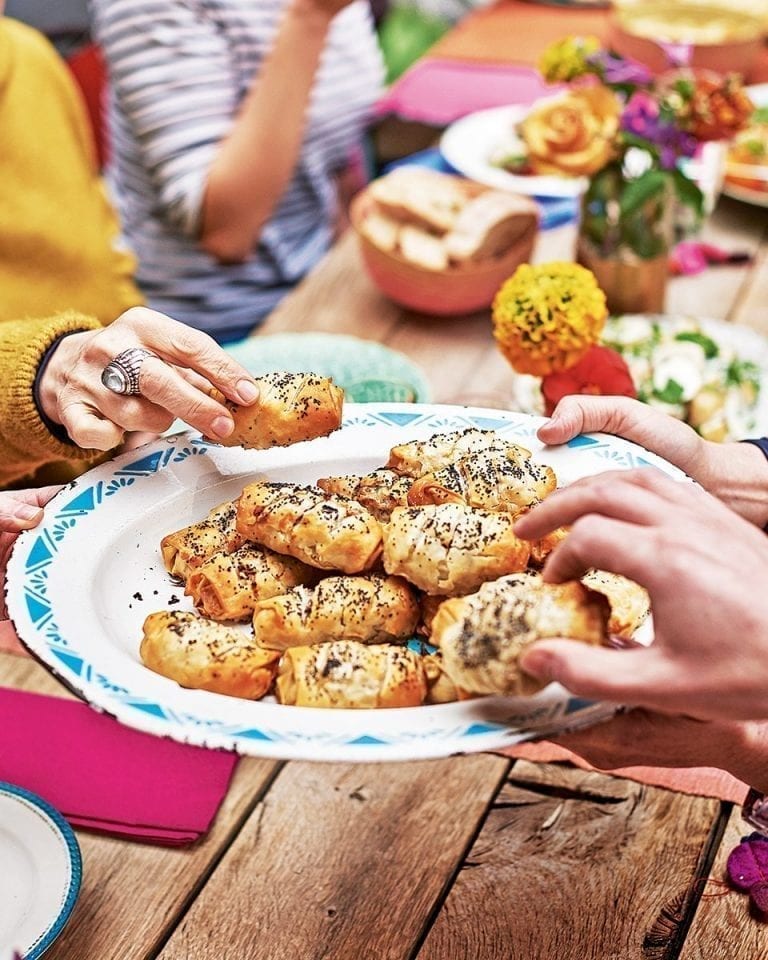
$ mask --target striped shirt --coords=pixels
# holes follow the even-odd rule
[[[229,132],[239,105],[251,87],[272,44],[289,0],[91,0],[94,32],[106,55],[110,77],[109,117],[112,155],[110,178],[128,242],[139,259],[137,279],[151,306],[224,340],[245,335],[318,260],[331,244],[337,209],[336,175],[350,161],[381,88],[383,71],[367,0],[358,0],[334,17],[311,92],[301,153],[291,181],[261,233],[253,258],[242,264],[221,266],[197,244],[207,174],[221,141]]]

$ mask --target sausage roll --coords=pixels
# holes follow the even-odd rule
[[[396,508],[385,530],[383,560],[386,573],[401,575],[428,594],[449,595],[465,594],[475,590],[485,581],[525,569],[530,553],[530,545],[514,535],[514,517],[510,514],[473,509],[463,504],[447,503],[420,507]]]
[[[398,506],[406,506],[408,502],[408,493],[413,480],[384,467],[364,476],[344,476],[319,479],[316,485],[326,492],[338,494],[356,500],[369,510],[372,515],[381,522],[387,522],[393,509]]]
[[[530,452],[504,439],[494,431],[468,428],[466,430],[434,435],[426,440],[412,441],[392,448],[386,466],[398,473],[416,479],[441,468],[462,458],[488,449],[503,450],[514,446],[522,457],[530,457]]]
[[[449,503],[461,503],[487,510],[516,513],[522,508],[542,499],[555,489],[557,480],[550,466],[535,463],[529,456],[520,456],[521,448],[510,445],[506,450],[485,450],[462,458],[414,481],[407,496],[409,505]]]
[[[404,646],[384,645],[367,645],[347,640],[339,640],[330,643],[290,648],[283,655],[276,684],[276,694],[279,702],[296,706],[357,709],[418,706],[423,703],[428,688],[421,656]]]
[[[237,529],[244,537],[278,552],[290,555],[310,565],[323,569],[354,573],[370,569],[379,558],[382,547],[382,530],[378,521],[361,505],[353,500],[323,492],[319,489],[288,483],[273,483],[259,482],[245,487],[238,502]]]
[[[181,611],[163,611],[148,615],[144,623],[140,654],[142,662],[151,670],[175,681],[183,687],[195,688],[247,699],[259,699],[268,692],[277,670],[279,654],[259,647],[251,636],[231,627]]]
[[[313,588],[298,586],[284,594],[260,601],[254,606],[253,622],[255,639],[263,646],[278,650],[341,639],[353,640],[366,643],[401,642],[413,635],[421,613],[414,590],[402,578],[373,575],[366,577],[328,577]]]
[[[631,638],[635,632],[647,618],[650,612],[650,598],[646,590],[635,582],[621,575],[600,570],[593,570],[581,578],[581,582],[591,589],[605,595],[608,599],[611,611],[608,629],[611,634],[626,639]]]
[[[441,605],[434,622],[431,641],[437,644],[443,656],[444,670],[460,690],[472,694],[529,695],[542,689],[546,683],[524,673],[518,666],[519,657],[530,644],[547,637],[566,637],[598,646],[607,639],[607,625],[610,611],[606,598],[575,580],[560,584],[545,583],[538,575],[525,573],[505,577],[485,584],[473,595],[448,600]]]
[[[233,553],[217,552],[191,573],[187,579],[185,593],[192,598],[197,609],[202,615],[218,621],[246,621],[250,619],[257,601],[279,595],[300,584],[316,584],[321,572],[292,557],[283,555],[251,543],[246,543]]]
[[[225,446],[240,446],[251,449],[264,449],[277,446],[283,446],[327,435],[341,427],[343,396],[343,390],[334,384],[331,379],[310,373],[273,372],[257,378],[255,382],[259,389],[259,399],[251,406],[241,406],[227,399],[216,389],[210,393],[228,408],[233,415],[235,428],[232,434],[218,442]]]
[[[161,541],[161,549],[164,565],[170,574],[185,580],[190,572],[198,567],[216,552],[234,550],[244,543],[244,538],[236,531],[236,501],[230,501],[222,504],[211,510],[207,518],[199,522],[165,536]]]

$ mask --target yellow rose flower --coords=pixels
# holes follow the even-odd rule
[[[520,125],[519,132],[526,144],[529,163],[534,173],[578,176],[591,175],[606,165],[615,155],[615,139],[618,134],[621,104],[617,96],[606,87],[599,85],[574,90],[543,103],[527,115]]]
[[[568,262],[554,262],[535,266],[522,264],[497,292],[493,305],[494,336],[503,354],[517,372],[541,376],[564,370],[577,363],[590,347],[599,341],[607,315],[606,299],[592,272],[577,264]]]
[[[568,82],[589,72],[593,72],[587,62],[589,57],[601,50],[601,41],[595,36],[580,37],[576,36],[570,36],[563,39],[553,42],[540,57],[538,68],[544,79],[551,83],[557,83]]]

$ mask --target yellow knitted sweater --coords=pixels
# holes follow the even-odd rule
[[[119,227],[97,171],[92,136],[79,94],[68,70],[49,43],[34,30],[6,17],[0,21],[0,488],[35,471],[42,464],[64,459],[81,461],[85,452],[55,439],[43,425],[33,400],[32,386],[41,357],[54,339],[69,330],[92,329],[111,321],[129,307],[143,301],[132,280],[134,259],[117,246]]]

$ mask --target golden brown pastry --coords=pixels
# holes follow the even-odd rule
[[[423,664],[428,686],[425,703],[432,704],[454,702],[460,699],[460,692],[454,683],[445,672],[442,653],[438,650],[433,653],[423,655]]]
[[[433,435],[429,439],[412,441],[392,448],[386,466],[398,473],[416,479],[441,468],[463,457],[491,449],[504,450],[511,446],[515,446],[521,457],[530,457],[530,452],[504,439],[494,431],[468,428],[465,430]]]
[[[185,687],[200,689],[247,699],[259,699],[268,692],[277,670],[279,654],[259,647],[251,636],[234,628],[183,611],[161,611],[150,615],[145,619],[140,650],[141,660],[149,669],[170,679]]]
[[[625,639],[631,638],[636,631],[647,618],[650,612],[650,598],[646,590],[635,582],[621,575],[600,570],[593,570],[581,578],[581,582],[591,589],[605,595],[609,601],[611,613],[608,628],[610,633]]]
[[[555,489],[557,480],[550,466],[536,463],[525,449],[510,444],[505,450],[485,450],[462,458],[414,481],[408,494],[408,505],[419,505],[445,503],[464,503],[470,506],[493,511],[504,511],[514,513],[542,499]]]
[[[393,511],[391,521],[385,528],[383,561],[386,572],[403,576],[428,594],[449,595],[465,594],[477,589],[485,581],[525,569],[530,553],[530,544],[514,536],[514,517],[510,514],[479,510],[455,502],[421,507],[397,508]]]
[[[441,603],[445,601],[445,596],[425,594],[421,594],[420,602],[421,614],[420,623],[416,633],[428,639],[430,635],[434,618]]]
[[[369,510],[372,515],[382,522],[387,522],[393,509],[398,506],[406,506],[408,502],[408,493],[412,483],[411,478],[399,474],[387,468],[381,468],[366,475],[360,476],[352,475],[324,478],[317,480],[317,486],[326,492],[338,494],[356,500]]]
[[[238,502],[237,529],[245,537],[280,553],[287,554],[318,568],[353,573],[371,569],[379,558],[382,547],[382,530],[378,521],[361,505],[353,500],[324,492],[316,488],[287,483],[273,483],[259,482],[245,487]]]
[[[475,593],[465,597],[448,600],[441,605],[434,622],[431,641],[438,645],[443,657],[443,669],[458,688],[471,694],[529,695],[543,688],[546,683],[524,673],[518,666],[519,657],[530,644],[547,637],[563,637],[598,645],[606,641],[609,606],[604,596],[589,589],[577,581],[556,584],[546,583],[536,574],[522,573],[486,583]]]
[[[212,509],[206,519],[167,535],[161,541],[161,549],[164,565],[170,574],[185,580],[190,572],[201,565],[207,558],[220,551],[231,551],[237,549],[245,540],[236,530],[236,501],[228,501]]]
[[[543,538],[539,540],[530,542],[531,549],[530,564],[536,567],[542,567],[547,557],[555,548],[568,534],[568,528],[561,527],[554,530]]]
[[[321,575],[319,571],[290,556],[286,556],[252,543],[246,543],[233,553],[217,552],[191,573],[187,579],[185,593],[192,598],[197,609],[202,615],[218,621],[249,621],[257,601],[281,594],[300,584],[315,584]]]
[[[368,645],[346,640],[316,645],[290,648],[283,654],[275,690],[280,703],[297,706],[356,709],[418,706],[423,703],[427,692],[427,683],[421,656],[405,647],[392,645]]]
[[[260,391],[259,399],[251,406],[237,405],[215,389],[210,393],[229,409],[234,418],[235,430],[226,438],[217,440],[222,446],[240,446],[250,449],[265,449],[277,446],[284,446],[330,434],[341,426],[343,398],[343,390],[334,384],[330,378],[308,373],[273,372],[254,379]]]
[[[421,612],[414,590],[402,578],[372,575],[367,577],[328,577],[313,588],[298,586],[282,595],[260,601],[254,608],[253,625],[255,638],[262,646],[278,650],[341,639],[353,640],[366,643],[401,642],[413,635]]]

